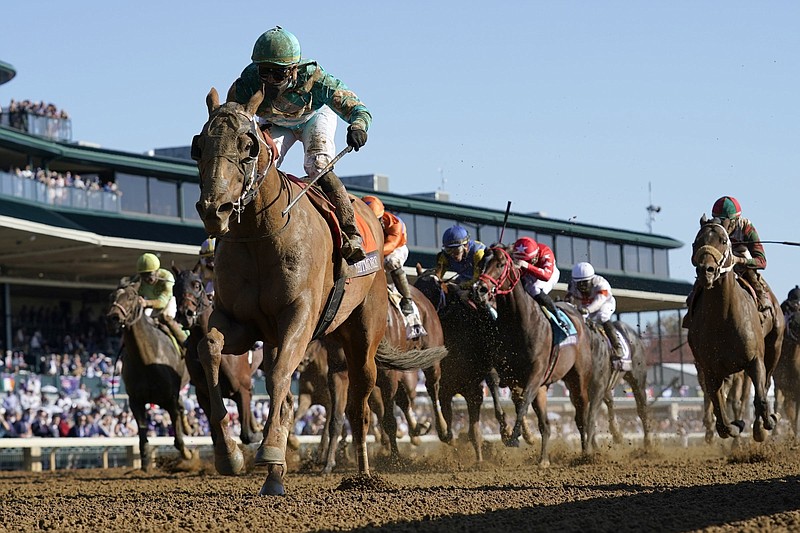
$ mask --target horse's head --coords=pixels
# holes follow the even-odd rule
[[[132,325],[135,322],[142,316],[144,309],[140,302],[138,293],[140,281],[132,282],[127,278],[122,278],[118,287],[110,296],[110,304],[109,309],[106,314],[106,319],[110,329],[118,333],[121,328]]]
[[[701,226],[693,243],[692,263],[695,267],[698,280],[702,281],[706,288],[711,288],[717,280],[733,269],[733,256],[731,243],[726,229],[715,219],[707,220],[704,215],[700,222]]]
[[[794,310],[786,314],[785,313],[786,331],[787,336],[797,344],[800,344],[800,310]]]
[[[173,293],[176,299],[177,310],[176,311],[176,319],[183,327],[188,328],[195,326],[197,320],[209,306],[210,302],[207,294],[205,290],[199,264],[192,270],[184,270],[176,272],[176,281],[173,289]]]
[[[209,117],[200,134],[193,138],[191,150],[192,158],[197,161],[199,171],[201,195],[196,207],[208,234],[214,236],[223,235],[229,231],[229,219],[232,212],[240,213],[246,203],[250,201],[277,157],[276,150],[260,129],[255,119],[255,112],[263,100],[263,92],[257,92],[244,107],[233,100],[220,105],[217,91],[213,87],[206,99]]]
[[[514,264],[510,254],[512,246],[493,245],[484,256],[482,273],[472,289],[471,297],[475,303],[489,306],[496,295],[509,294],[520,280],[520,272]]]

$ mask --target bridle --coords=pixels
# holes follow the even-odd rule
[[[505,248],[497,246],[490,248],[493,255],[500,255],[504,256],[505,260],[501,274],[496,278],[494,278],[485,272],[479,275],[479,280],[490,286],[492,295],[503,295],[511,293],[520,280],[521,276],[519,270],[514,267],[512,258]],[[508,282],[509,287],[505,289],[500,288]]]
[[[198,317],[203,315],[207,309],[212,305],[209,297],[202,285],[202,277],[195,275],[190,281],[191,283],[196,278],[200,284],[199,290],[190,290],[184,291],[179,295],[178,302],[178,313],[182,313],[187,319],[189,318],[184,308],[188,307],[194,312],[193,321]]]
[[[702,233],[707,229],[712,230],[718,229],[723,232],[726,247],[724,252],[720,252],[717,248],[709,244],[705,244],[697,248],[693,254],[692,259],[693,265],[698,266],[700,260],[704,255],[708,255],[712,257],[716,265],[715,274],[713,281],[715,281],[724,275],[733,270],[734,265],[733,258],[732,245],[726,229],[720,224],[708,222],[700,229],[696,238],[695,243]]]
[[[116,300],[111,304],[112,309],[114,308],[118,309],[123,319],[120,325],[121,328],[129,327],[141,319],[144,313],[144,307],[135,303],[132,309],[128,309],[122,305]],[[127,286],[120,289],[119,290],[123,292],[127,291],[129,286]],[[134,300],[139,297],[137,295]]]

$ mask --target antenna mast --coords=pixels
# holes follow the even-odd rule
[[[655,215],[661,211],[661,207],[653,204],[652,195],[652,183],[648,181],[649,200],[649,204],[646,208],[648,214],[647,218],[647,222],[648,232],[652,233],[653,229],[652,227],[655,220]]]

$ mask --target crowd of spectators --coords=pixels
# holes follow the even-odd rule
[[[7,172],[19,178],[33,181],[42,184],[46,187],[47,195],[46,202],[53,205],[62,205],[68,203],[67,190],[72,189],[83,191],[96,192],[101,191],[111,193],[119,197],[122,193],[115,182],[110,180],[103,180],[99,175],[94,175],[83,177],[70,171],[62,173],[40,168],[32,169],[29,165],[22,168],[16,167],[8,170]]]
[[[0,112],[8,115],[8,121],[7,123],[10,127],[24,131],[28,131],[28,116],[41,117],[49,119],[66,120],[70,118],[67,112],[57,108],[53,103],[46,103],[43,101],[35,102],[28,99],[18,101],[11,99],[8,107],[5,109],[0,108]]]

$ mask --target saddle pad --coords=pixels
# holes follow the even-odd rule
[[[558,345],[568,340],[568,338],[576,335],[577,331],[572,321],[566,313],[558,307],[557,310],[559,317],[569,325],[569,329],[566,331],[562,328],[551,312],[547,309],[540,306],[545,315],[549,320],[553,334],[553,346]]]

